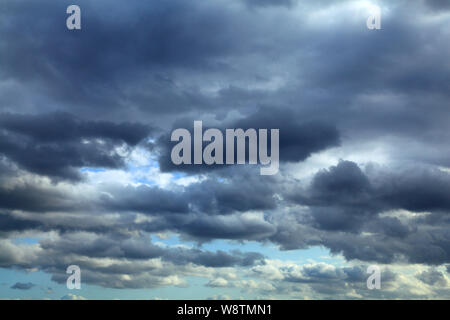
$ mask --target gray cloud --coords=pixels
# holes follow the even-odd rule
[[[35,286],[35,284],[31,283],[24,283],[18,282],[11,286],[12,289],[24,290],[28,290]]]
[[[439,286],[444,287],[447,285],[447,281],[444,276],[443,273],[434,269],[431,269],[427,271],[424,271],[418,275],[417,276],[418,279],[424,283],[433,286]]]
[[[115,168],[123,166],[123,159],[114,149],[124,143],[130,146],[134,146],[148,135],[150,129],[144,125],[127,123],[117,124],[101,121],[82,121],[69,114],[63,113],[32,115],[5,114],[0,115],[1,134],[0,153],[24,168],[35,173],[52,177],[72,179],[79,179],[80,176],[76,169],[83,167],[92,167]]]
[[[426,0],[428,1],[424,1],[426,5],[435,10],[446,10],[450,9],[450,5],[448,1],[442,0]]]
[[[448,220],[446,216],[449,206],[446,195],[450,189],[450,178],[448,173],[438,170],[414,167],[414,170],[405,169],[395,172],[367,168],[365,172],[355,163],[341,160],[338,165],[318,172],[314,177],[308,189],[298,191],[294,189],[288,192],[288,197],[296,203],[309,206],[309,212],[302,220],[314,228],[308,235],[312,239],[304,238],[297,239],[284,235],[283,239],[278,235],[274,236],[288,248],[320,243],[331,249],[332,252],[343,253],[346,258],[389,263],[398,260],[406,260],[417,263],[438,264],[445,263],[450,257],[449,245]],[[403,218],[382,215],[397,210],[408,210],[409,214],[420,213],[415,217]],[[295,227],[291,225],[292,232],[296,231]],[[363,235],[364,231],[371,235]],[[282,234],[287,232],[279,230]]]
[[[263,108],[243,118],[219,127],[225,138],[225,128],[239,128],[244,130],[251,129],[269,129],[280,129],[279,146],[280,162],[298,162],[306,159],[313,154],[330,148],[339,146],[340,142],[340,135],[335,126],[322,121],[298,121],[301,115],[291,110],[286,110],[282,113],[273,115],[270,108]],[[170,134],[165,134],[160,137],[156,144],[152,147],[158,150],[160,167],[164,171],[177,171],[192,172],[196,173],[201,172],[222,169],[223,166],[217,165],[174,165],[171,160],[170,156],[172,148],[179,142],[170,142]],[[179,127],[187,129],[193,138],[193,122],[184,119],[175,125],[174,129]],[[271,145],[269,136],[268,149],[270,155]],[[224,152],[224,157],[223,162],[225,163],[226,152]],[[226,150],[224,138],[223,149]],[[248,145],[245,153],[248,155]],[[191,139],[192,148],[193,150],[193,139]],[[208,129],[204,124],[204,131]],[[236,162],[236,151],[235,153],[235,164]],[[191,161],[193,164],[193,157]]]
[[[119,258],[142,260],[157,258],[161,258],[166,261],[180,265],[184,265],[191,263],[208,267],[253,266],[251,265],[262,263],[264,259],[264,255],[254,252],[249,252],[233,251],[229,253],[219,250],[215,252],[210,252],[199,249],[175,248],[164,248],[152,244],[149,237],[143,235],[136,237],[128,237],[117,234],[112,234],[99,236],[94,234],[74,233],[76,234],[66,233],[63,239],[56,242],[49,240],[42,241],[40,245],[45,250],[55,255],[63,253],[68,254],[75,254],[81,256]]]
[[[450,177],[448,173],[438,170],[419,168],[410,169],[399,172],[386,172],[376,173],[370,179],[359,167],[355,162],[341,161],[338,165],[319,172],[315,175],[310,187],[306,196],[300,193],[291,194],[291,199],[302,204],[306,204],[317,209],[314,215],[316,222],[325,229],[341,229],[347,226],[351,228],[356,227],[377,214],[387,210],[404,209],[416,212],[433,212],[433,216],[439,216],[450,209],[450,203],[447,194],[450,189]],[[334,212],[330,216],[330,210]],[[333,225],[341,223],[345,225]]]

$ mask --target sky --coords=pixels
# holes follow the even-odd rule
[[[450,299],[450,59],[450,2],[445,0],[338,0],[168,0],[162,1],[2,0],[0,4],[0,299]],[[276,175],[260,175],[260,165],[173,165],[171,133],[179,127],[192,131],[194,121],[202,121],[204,128],[279,128],[280,169]],[[81,8],[81,31],[66,28],[67,6],[74,4]],[[69,265],[78,265],[81,271],[81,290],[66,287]],[[380,267],[381,289],[367,288],[368,266]],[[366,20],[380,9],[381,29],[368,30]]]

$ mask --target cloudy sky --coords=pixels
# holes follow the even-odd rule
[[[71,1],[2,0],[0,4],[0,298],[99,299],[394,299],[450,299],[450,60],[450,0],[350,1],[259,0]],[[176,128],[192,128],[194,120],[203,120],[203,126],[221,128],[280,128],[280,172],[272,176],[261,176],[257,165],[174,166],[170,159],[170,133]],[[82,30],[66,29],[66,7],[71,4],[80,5]],[[81,290],[66,289],[66,269],[70,264],[81,267]],[[368,265],[381,267],[381,290],[367,290]],[[381,8],[381,30],[368,30],[365,20]]]

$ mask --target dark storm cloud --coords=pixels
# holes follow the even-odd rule
[[[101,202],[102,202],[105,209],[123,211],[131,211],[149,214],[155,213],[159,215],[170,212],[175,213],[185,213],[189,212],[189,200],[181,191],[179,193],[162,189],[158,187],[150,187],[142,185],[144,186],[132,187],[130,186],[122,188],[117,188],[109,190],[113,193],[114,197],[112,198],[107,195],[102,196]]]
[[[52,177],[76,180],[81,177],[77,170],[82,167],[117,168],[123,166],[123,158],[113,149],[124,144],[131,147],[135,145],[149,134],[151,128],[137,123],[122,123],[118,124],[102,121],[84,121],[66,113],[54,113],[39,115],[20,115],[7,113],[0,115],[0,153],[23,168],[31,172]]]
[[[65,27],[66,9],[70,1],[30,3],[23,1],[8,1],[3,6],[1,17],[5,22],[0,30],[3,39],[9,43],[8,50],[1,49],[0,58],[5,64],[1,75],[23,83],[45,102],[54,102],[44,108],[54,110],[53,104],[58,104],[61,109],[72,112],[76,110],[85,116],[90,115],[96,118],[124,117],[130,118],[148,110],[149,114],[174,113],[208,105],[201,93],[181,88],[172,80],[172,69],[199,70],[214,70],[221,67],[216,60],[230,53],[235,54],[240,51],[241,45],[236,42],[237,27],[233,25],[234,18],[229,11],[197,1],[171,1],[145,3],[134,1],[112,6],[106,1],[95,2],[83,1],[76,2],[82,9],[82,31],[70,32]],[[40,41],[32,41],[38,34]],[[25,35],[19,38],[16,34]]]
[[[129,145],[135,145],[148,135],[150,128],[138,123],[121,123],[117,124],[104,121],[83,121],[68,113],[53,113],[49,114],[32,115],[12,114],[4,114],[0,115],[0,125],[4,129],[11,132],[27,136],[31,136],[38,141],[43,142],[64,142],[76,140],[83,138],[103,138],[115,140],[121,140]]]
[[[447,194],[448,174],[442,171],[422,170],[386,172],[368,168],[363,171],[357,164],[342,160],[338,165],[318,172],[311,183],[310,188],[301,193],[290,191],[291,185],[283,186],[282,181],[273,180],[271,186],[260,190],[266,199],[272,197],[268,203],[257,196],[241,199],[242,193],[235,194],[234,190],[245,190],[252,185],[260,185],[258,175],[242,176],[239,180],[236,176],[229,180],[229,192],[216,180],[212,179],[192,184],[177,193],[153,187],[107,187],[99,199],[89,202],[94,208],[78,203],[79,210],[96,210],[101,207],[102,212],[130,212],[119,220],[103,219],[104,228],[95,218],[87,215],[77,220],[73,217],[55,220],[42,220],[46,225],[36,223],[40,220],[27,223],[26,218],[14,219],[8,215],[1,216],[5,231],[17,231],[33,229],[70,231],[83,230],[102,233],[107,231],[144,230],[151,232],[173,231],[200,242],[216,239],[257,240],[270,239],[286,249],[305,248],[316,245],[323,245],[335,253],[342,253],[346,258],[387,263],[405,260],[417,263],[436,264],[449,262],[450,256],[447,210],[446,198],[440,195]],[[82,254],[121,257],[125,252],[128,257],[149,257],[159,253],[146,248],[142,251],[135,247],[122,248],[100,239]],[[257,219],[252,216],[241,215],[240,211],[263,210],[273,211],[287,205],[291,200],[310,207],[305,214],[296,218],[295,209],[285,217],[274,214],[266,214]],[[379,214],[394,209],[423,210],[430,210],[430,214],[405,220]],[[77,207],[70,205],[76,198],[62,201],[69,209],[57,203],[58,195],[45,194],[41,199],[45,210],[67,210]],[[133,212],[149,214],[152,218],[151,222],[136,222]],[[274,199],[277,190],[288,190],[286,202]],[[412,191],[418,192],[413,203],[404,200]],[[436,188],[426,183],[440,181]],[[431,203],[426,199],[431,195],[435,200]],[[371,235],[362,235],[367,231]],[[129,242],[123,241],[125,247]]]
[[[311,44],[311,54],[302,57],[301,73],[307,80],[296,100],[301,106],[301,114],[306,118],[332,119],[343,137],[346,137],[344,144],[348,143],[348,139],[365,143],[376,140],[382,135],[384,143],[393,145],[392,155],[402,159],[406,158],[448,166],[449,157],[440,151],[445,147],[439,136],[448,138],[448,132],[442,130],[450,120],[447,111],[449,70],[444,52],[448,52],[448,42],[441,44],[441,37],[446,38],[444,23],[436,23],[425,26],[417,22],[417,14],[415,10],[408,10],[399,4],[389,15],[383,15],[383,28],[389,31],[372,33],[342,21],[337,32],[313,30],[307,43]],[[446,48],[428,51],[424,47],[439,48],[442,44]],[[297,87],[293,86],[285,95],[293,94]],[[417,141],[417,145],[411,146],[411,141]],[[404,52],[408,52],[408,59],[404,58]]]
[[[323,170],[317,173],[312,180],[310,188],[306,196],[301,193],[295,193],[290,196],[293,201],[313,207],[313,217],[315,222],[319,228],[327,230],[349,230],[358,229],[378,207],[377,203],[373,204],[369,201],[372,196],[372,187],[367,177],[355,163],[347,161],[342,161],[336,166],[332,167],[328,170]]]
[[[142,185],[138,186],[106,186],[91,199],[82,199],[77,195],[71,195],[57,188],[43,188],[37,185],[29,184],[6,188],[0,188],[0,208],[9,209],[19,209],[32,212],[70,212],[75,211],[132,212],[165,217],[168,213],[177,214],[199,213],[209,215],[231,214],[237,212],[244,212],[254,210],[264,210],[275,209],[277,204],[274,185],[264,184],[259,175],[245,173],[232,179],[227,183],[221,183],[214,177],[177,190],[168,190],[153,186]],[[275,180],[266,179],[265,182]]]
[[[44,220],[45,226],[34,221],[28,222],[25,218],[15,219],[8,215],[1,216],[5,231],[15,231],[35,229],[70,231],[83,230],[98,232],[127,230],[145,230],[151,232],[174,231],[201,242],[214,239],[259,240],[270,239],[287,249],[305,248],[316,245],[323,245],[335,253],[342,253],[346,258],[387,263],[399,260],[406,260],[417,263],[436,264],[448,262],[450,255],[448,226],[449,222],[445,214],[447,202],[441,195],[447,192],[448,174],[441,171],[417,170],[392,173],[368,169],[364,171],[353,162],[343,161],[336,166],[318,172],[305,193],[290,193],[287,200],[310,206],[303,220],[291,221],[295,214],[288,217],[265,215],[258,219],[237,214],[251,210],[273,210],[275,205],[282,208],[286,203],[273,199],[268,202],[249,197],[233,205],[233,199],[240,199],[242,194],[229,193],[215,180],[209,180],[189,185],[183,192],[177,193],[147,186],[104,189],[105,194],[93,202],[105,212],[131,212],[117,221],[104,220],[108,227],[102,227],[93,217],[85,216],[83,224],[72,217],[53,222]],[[395,209],[430,210],[431,214],[406,220],[388,216],[380,216],[380,213]],[[100,240],[84,254],[94,256],[100,252],[106,256],[120,257],[125,251],[119,247],[108,245],[109,249],[98,247],[109,243]],[[234,178],[230,180],[230,190],[244,190],[252,185],[258,185],[259,176],[256,180],[244,175],[241,179]],[[128,256],[138,255],[149,257],[156,253],[147,248],[143,251],[129,247],[126,251]],[[263,198],[274,197],[276,188],[290,189],[273,179],[273,190],[269,188]],[[135,222],[133,212],[144,213],[152,216],[152,222]],[[417,193],[414,203],[404,202],[404,194],[409,194],[414,189]],[[41,203],[50,205],[45,210],[51,210],[52,196]],[[426,181],[442,181],[436,189]],[[431,203],[425,199],[431,193],[436,200]],[[94,210],[80,203],[80,210]],[[69,205],[76,200],[66,199],[62,202]],[[57,202],[53,210],[59,211]],[[367,231],[372,235],[361,235]],[[70,210],[61,206],[60,210]],[[420,198],[421,193],[426,197]]]
[[[219,182],[215,176],[183,188],[179,187],[172,190],[163,189],[156,186],[138,185],[140,186],[103,185],[94,193],[84,197],[81,191],[72,194],[55,186],[30,183],[0,188],[0,207],[9,210],[23,210],[32,214],[17,221],[17,230],[24,230],[21,222],[29,227],[33,226],[37,229],[69,231],[80,230],[103,232],[110,228],[129,228],[138,230],[142,228],[154,232],[169,230],[182,232],[206,240],[213,238],[215,232],[226,238],[260,237],[273,231],[273,226],[263,221],[247,219],[236,215],[254,210],[274,210],[278,204],[275,192],[278,184],[274,178],[263,179],[253,172],[244,171],[229,177],[227,183]],[[152,217],[152,223],[134,223],[135,214],[144,214]],[[16,224],[9,220],[14,216],[6,213],[0,217],[11,232]],[[121,213],[120,219],[114,222],[104,217],[102,228],[101,217],[110,212]],[[66,212],[67,218],[62,216],[57,219],[46,217],[53,212]],[[42,213],[39,217],[30,213]]]
[[[291,194],[291,199],[299,203],[312,206],[314,219],[320,228],[332,230],[350,230],[360,226],[374,218],[375,215],[384,211],[399,209],[405,209],[414,212],[420,212],[429,211],[438,216],[443,212],[450,211],[450,200],[448,196],[450,189],[450,175],[445,171],[419,168],[405,169],[400,172],[392,172],[375,174],[370,181],[368,176],[362,171],[356,163],[348,161],[342,161],[337,165],[317,173],[314,177],[307,195],[296,193]],[[402,228],[393,218],[390,223],[393,229],[397,225]],[[386,224],[386,220],[379,220],[381,224]]]
[[[385,177],[385,181],[382,182],[383,191],[379,191],[380,196],[382,201],[392,208],[402,208],[416,212],[430,211],[433,212],[448,212],[450,209],[450,197],[448,197],[450,190],[450,173],[436,169],[428,170],[423,170],[419,168],[414,168],[403,172],[398,175],[394,174],[392,177]]]
[[[0,186],[0,208],[12,210],[21,210],[40,213],[57,212],[68,212],[80,211],[89,212],[93,211],[100,212],[137,212],[145,214],[185,213],[189,212],[189,198],[187,194],[144,185],[134,187],[130,186],[107,185],[99,192],[92,195],[92,197],[83,198],[80,194],[71,194],[65,190],[57,187],[39,184],[30,182],[13,186]]]
[[[385,263],[393,263],[399,261],[404,261],[412,263],[419,263],[431,265],[439,265],[447,262],[450,258],[450,249],[449,247],[450,235],[448,231],[448,224],[429,230],[425,225],[416,232],[412,232],[406,237],[401,238],[395,237],[389,237],[383,233],[383,230],[377,230],[376,234],[365,237],[361,235],[340,234],[329,234],[324,237],[324,245],[328,247],[332,252],[341,253],[348,259],[357,259],[365,261],[373,261]]]
[[[262,254],[254,252],[248,252],[244,253],[238,250],[233,251],[229,253],[219,250],[216,252],[207,252],[196,249],[184,250],[186,249],[173,249],[175,250],[170,250],[165,253],[164,258],[176,264],[185,264],[190,262],[208,267],[221,267],[242,266],[246,267],[251,266],[257,263],[263,263],[264,257]]]
[[[342,21],[342,28],[336,33],[319,31],[321,41],[310,41],[313,54],[305,57],[304,71],[308,75],[307,89],[314,90],[325,89],[321,98],[334,97],[338,109],[344,108],[357,94],[381,94],[389,92],[398,94],[429,95],[448,95],[448,66],[440,67],[445,60],[445,54],[437,50],[428,51],[424,49],[424,43],[439,46],[440,37],[446,28],[441,23],[431,24],[426,27],[417,22],[416,10],[420,10],[420,6],[411,10],[407,10],[400,5],[393,8],[392,14],[388,16],[384,15],[383,27],[389,30],[385,32],[371,33],[366,29],[355,28]],[[433,108],[442,108],[443,106],[432,101]],[[406,59],[402,59],[404,52],[409,52],[410,56]],[[417,106],[409,106],[416,112],[421,112]],[[424,59],[424,64],[420,65],[416,64],[419,59]],[[385,110],[379,110],[378,116],[385,114]],[[436,36],[430,37],[430,32],[435,32]],[[418,35],[426,37],[418,40]],[[391,116],[396,116],[396,112],[392,112]],[[405,1],[403,5],[412,3]],[[444,44],[444,48],[448,48],[448,44]],[[376,125],[382,125],[377,120]]]
[[[231,216],[227,218],[221,217],[206,217],[203,215],[198,215],[185,220],[181,220],[179,225],[174,223],[173,228],[180,231],[196,240],[203,241],[211,241],[211,239],[253,240],[262,240],[276,231],[276,227],[268,222],[264,220],[249,219],[244,217],[235,216]]]
[[[218,176],[225,177],[226,181],[221,180],[213,176],[209,179],[189,186],[186,190],[186,194],[191,200],[194,210],[210,214],[229,214],[237,211],[244,212],[254,210],[264,210],[275,209],[277,204],[274,185],[277,181],[273,178],[267,177],[261,177],[256,171],[237,170],[231,177],[227,177],[227,175],[218,173]]]
[[[319,205],[336,204],[341,204],[353,207],[358,200],[369,192],[371,187],[368,179],[358,166],[357,164],[349,161],[341,161],[337,166],[333,166],[328,170],[323,170],[316,173],[311,184],[311,194],[310,199],[307,203],[313,205],[316,201]]]
[[[23,210],[35,212],[67,211],[71,211],[79,209],[82,205],[77,201],[79,200],[73,198],[62,190],[42,188],[36,185],[30,184],[25,184],[12,187],[6,187],[0,186],[0,208],[14,210]]]
[[[302,22],[307,16],[290,16],[288,10],[263,17],[265,10],[248,13],[237,12],[224,4],[208,5],[199,1],[169,1],[147,4],[132,2],[124,6],[108,6],[108,14],[104,14],[103,2],[80,2],[83,12],[84,29],[77,34],[54,26],[64,24],[65,2],[30,4],[19,1],[6,3],[4,32],[6,39],[19,32],[28,34],[31,25],[44,40],[36,43],[27,37],[10,39],[8,50],[3,52],[8,76],[23,80],[22,74],[26,74],[26,79],[38,77],[39,81],[27,82],[27,89],[35,88],[36,83],[45,83],[44,90],[50,90],[45,97],[61,102],[59,108],[98,118],[140,118],[145,114],[152,122],[151,115],[169,112],[178,116],[199,112],[223,116],[235,109],[246,110],[262,105],[272,105],[276,115],[290,114],[285,108],[297,108],[301,122],[295,122],[298,126],[313,121],[331,126],[355,132],[362,137],[368,132],[375,136],[381,130],[403,135],[422,137],[416,133],[419,125],[425,133],[435,127],[436,120],[445,121],[445,117],[439,117],[445,104],[439,97],[448,92],[448,72],[445,50],[426,50],[425,48],[447,46],[440,39],[444,34],[441,24],[430,25],[425,28],[396,6],[392,15],[383,18],[383,24],[390,31],[368,34],[366,29],[347,24],[344,16],[338,33],[301,24],[293,29],[280,22],[281,18],[289,24]],[[389,98],[386,108],[355,108],[351,103],[359,94],[384,94],[387,93],[412,96],[408,114]],[[286,84],[276,90],[252,90],[245,87],[253,79],[271,79],[274,63],[284,73],[288,71],[292,76],[286,79]],[[224,83],[217,97],[205,95],[198,87],[216,83]],[[334,5],[334,1],[299,2],[306,13],[316,7]],[[34,20],[35,16],[45,16],[48,23],[39,20],[33,25],[24,21]],[[409,10],[421,10],[420,1],[415,1],[416,7],[407,2]],[[284,4],[287,2],[263,1],[259,4]],[[58,74],[71,74],[62,82]],[[161,116],[157,122],[174,122]],[[312,127],[321,137],[323,128]],[[297,154],[306,154],[309,150],[300,148]],[[408,51],[408,59],[404,59],[404,51]],[[235,85],[236,79],[244,83]],[[276,21],[276,27],[269,27]],[[298,63],[291,63],[293,57]]]
[[[447,262],[450,258],[450,237],[447,213],[450,209],[448,197],[450,190],[450,175],[442,170],[416,167],[411,169],[405,168],[395,171],[378,170],[369,166],[364,171],[355,163],[342,160],[339,164],[318,172],[314,177],[308,189],[288,192],[288,199],[309,207],[308,215],[295,223],[305,223],[315,228],[310,230],[306,227],[306,237],[294,236],[294,232],[299,229],[293,225],[279,225],[278,232],[273,238],[287,248],[321,244],[329,248],[332,252],[341,253],[348,259],[355,259],[388,263],[398,260],[405,260],[416,263],[439,264]],[[404,219],[393,216],[385,216],[381,214],[395,210],[408,210],[409,214],[420,214],[417,216]],[[363,235],[364,231],[370,234]]]
[[[286,110],[282,113],[273,113],[271,108],[263,108],[257,112],[235,123],[231,128],[241,128],[245,129],[252,128],[258,129],[271,128],[280,128],[280,146],[279,144],[280,161],[293,162],[303,161],[313,153],[325,150],[329,148],[338,146],[340,142],[340,136],[338,131],[334,125],[322,121],[306,120],[302,118],[301,114],[290,110]]]
[[[5,213],[0,213],[0,234],[5,233],[12,231],[18,231],[31,230],[39,228],[41,225],[39,222],[27,220],[28,219],[23,219],[17,218],[12,215]]]
[[[12,289],[24,290],[28,290],[35,286],[35,284],[28,282],[30,283],[24,283],[18,282],[11,286]]]
[[[225,129],[254,129],[258,132],[259,129],[267,129],[270,134],[270,129],[279,129],[279,153],[281,162],[298,162],[306,159],[313,154],[330,148],[339,146],[340,142],[340,136],[338,131],[335,126],[323,121],[307,121],[302,119],[301,115],[291,110],[286,110],[282,113],[273,114],[270,108],[262,108],[256,112],[242,119],[230,123],[223,127],[219,128],[222,132],[224,139],[223,145],[224,155],[223,163],[225,163],[226,152]],[[160,153],[159,162],[160,166],[163,171],[181,171],[198,173],[212,169],[222,169],[224,165],[174,165],[170,157],[172,148],[179,142],[170,142],[170,134],[161,136],[154,147]],[[183,128],[191,132],[191,144],[193,147],[193,121],[184,120],[176,124],[176,128]],[[269,155],[271,152],[270,135],[269,134],[268,145]],[[248,144],[246,147],[246,160],[248,163]],[[209,128],[204,124],[203,132]],[[235,164],[236,162],[236,151],[235,153]],[[202,143],[205,146],[209,143]]]
[[[377,218],[372,221],[368,222],[367,227],[366,225],[367,230],[371,230],[378,233],[381,229],[384,235],[394,238],[404,238],[413,233],[419,231],[416,225],[403,222],[399,219],[395,217],[384,217],[382,218]]]

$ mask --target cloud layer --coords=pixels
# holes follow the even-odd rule
[[[43,271],[51,275],[53,281],[64,285],[67,265],[76,264],[83,269],[83,282],[109,288],[188,287],[190,277],[205,278],[204,288],[218,290],[211,297],[224,297],[221,290],[232,289],[260,298],[450,298],[448,273],[450,261],[450,204],[449,99],[450,85],[448,1],[314,1],[173,1],[144,2],[135,0],[113,5],[106,1],[77,1],[82,10],[82,30],[74,32],[65,28],[65,10],[70,2],[6,0],[0,13],[0,188],[0,268]],[[193,120],[202,120],[205,128],[280,128],[280,172],[274,176],[260,176],[257,166],[175,166],[170,159],[170,134],[175,127],[192,130]],[[301,263],[270,257],[270,251],[252,249],[250,243],[277,249],[278,253],[322,247],[343,261],[334,264],[323,261]],[[382,264],[385,290],[367,292],[365,271],[368,264]],[[368,30],[364,23],[377,3],[382,11],[382,30]],[[17,281],[9,287],[27,291],[36,285]],[[221,241],[241,249],[206,248]],[[173,236],[180,240],[175,244],[162,241]],[[19,243],[22,238],[37,239],[36,243]],[[84,297],[75,295],[64,295],[69,299]]]

